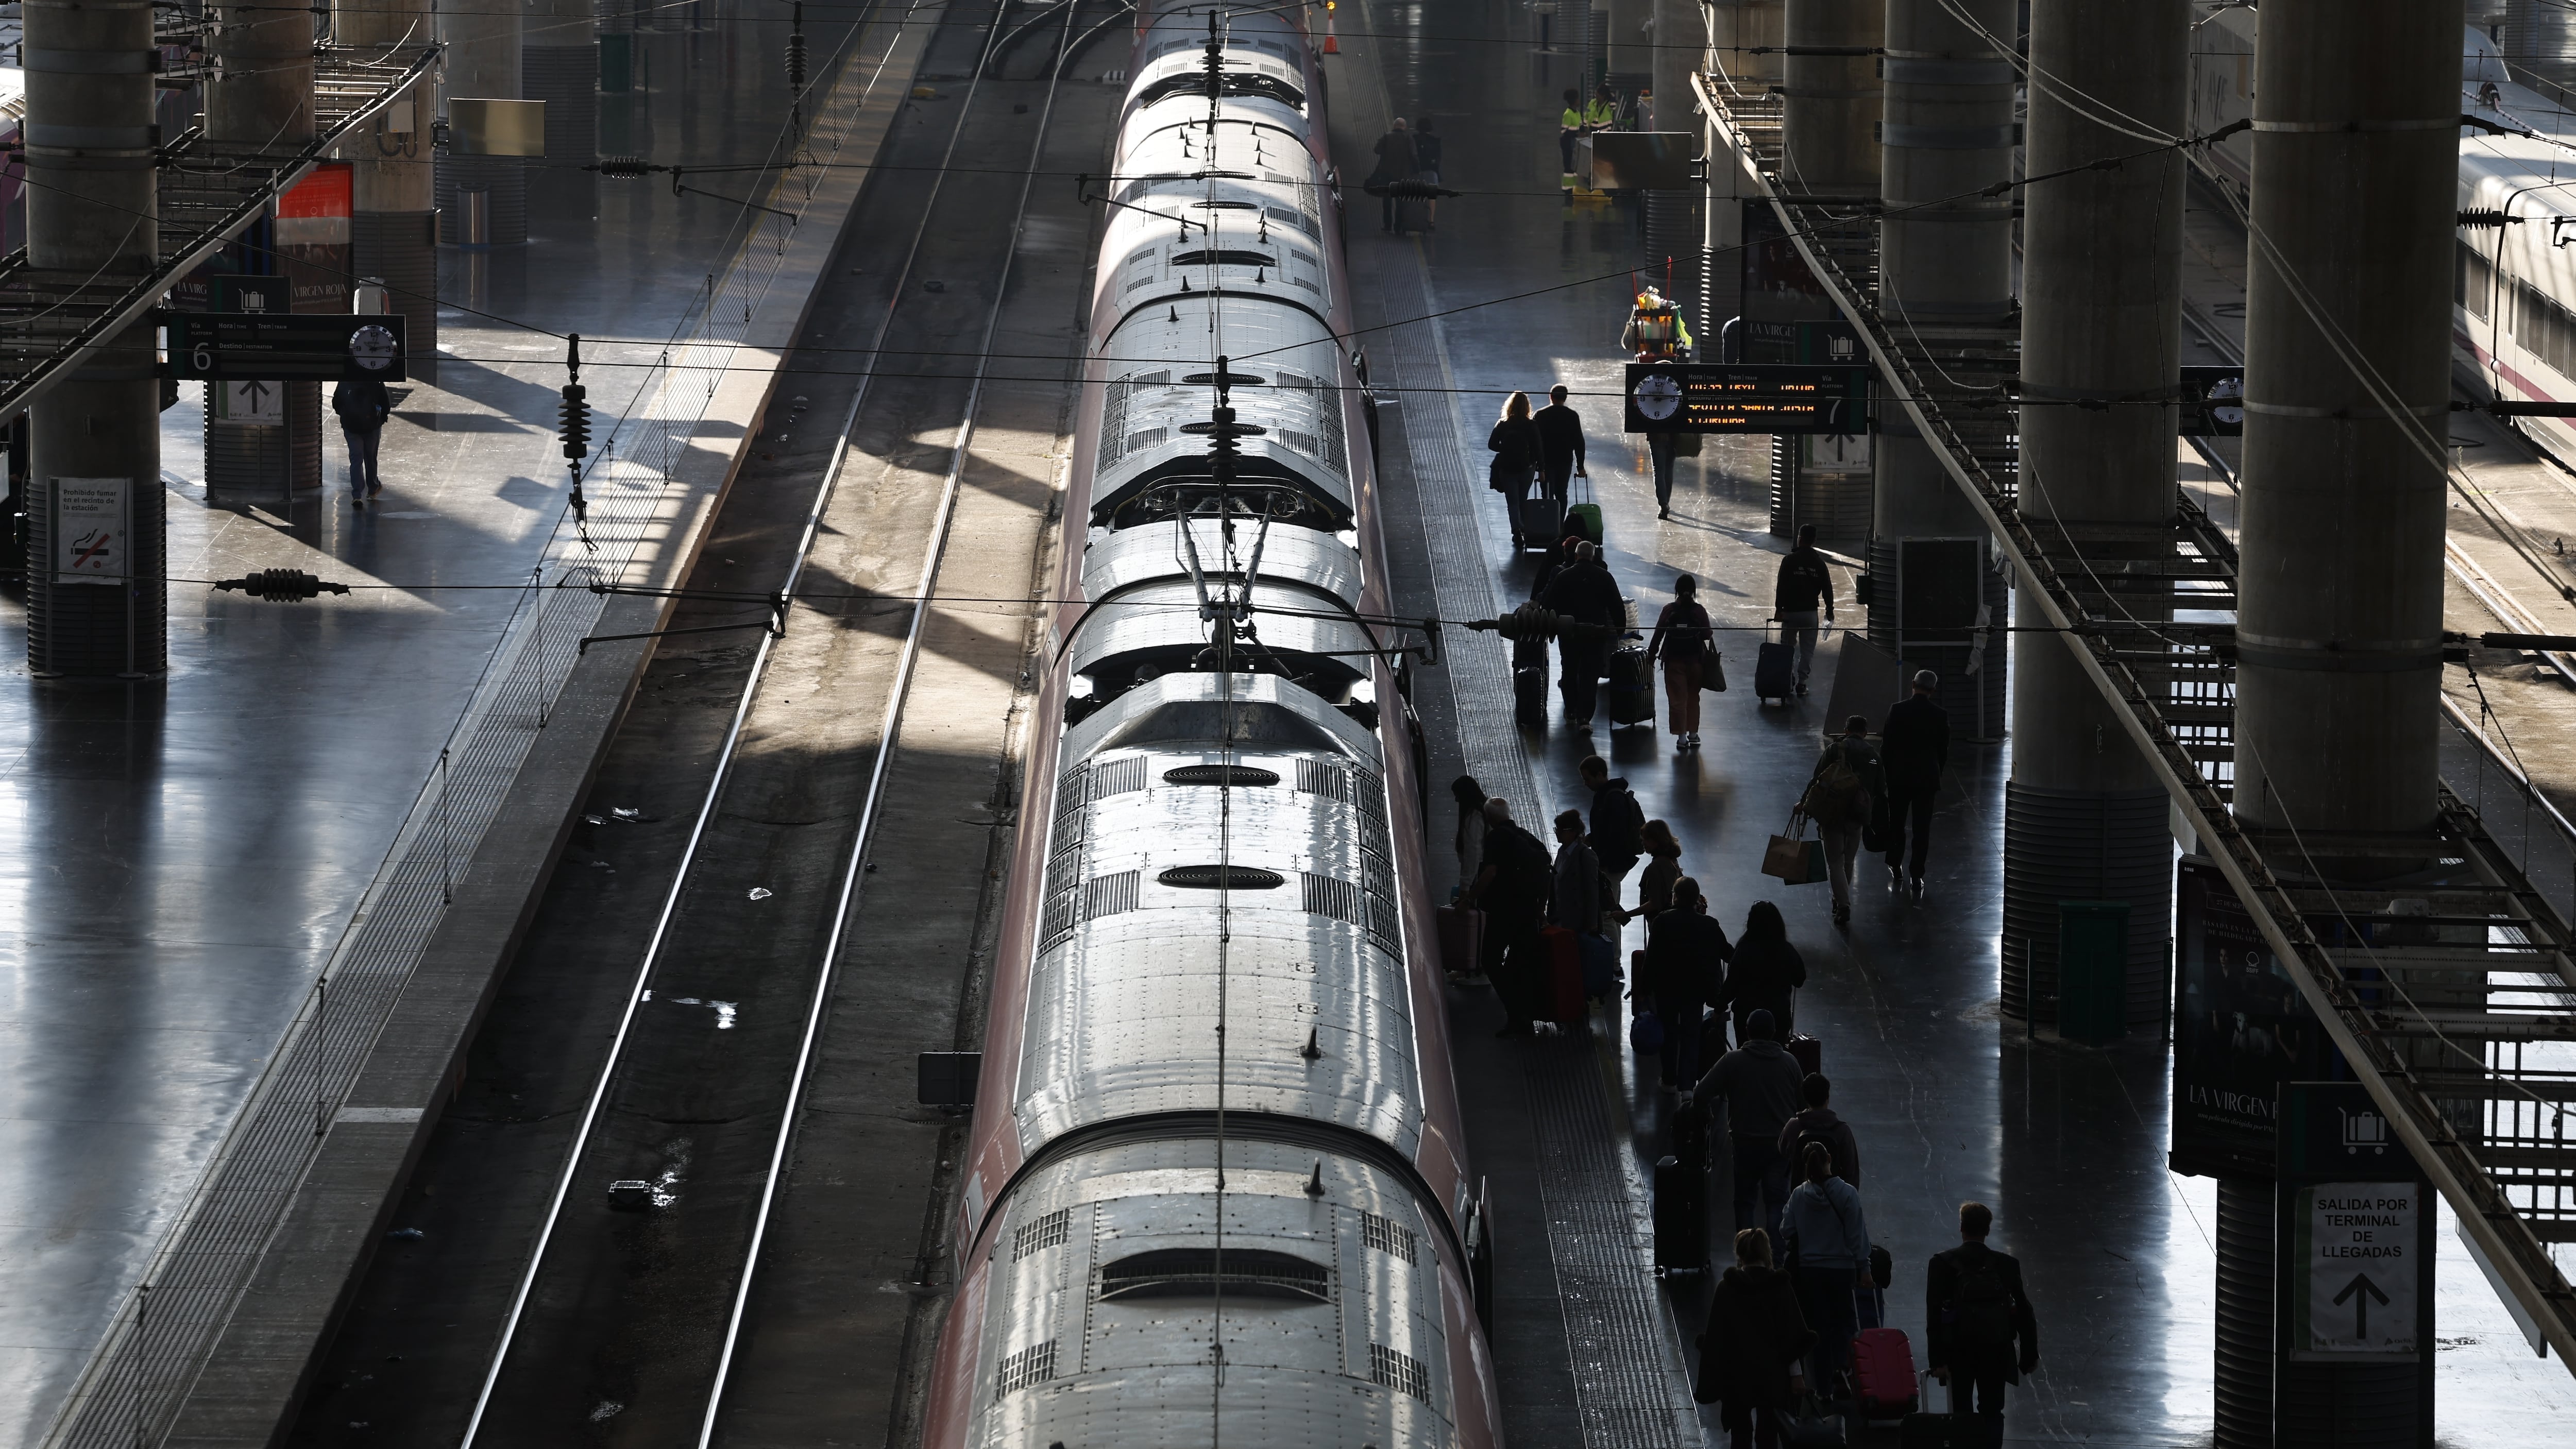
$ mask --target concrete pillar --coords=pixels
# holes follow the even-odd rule
[[[132,677],[158,674],[167,668],[165,523],[152,326],[145,322],[92,353],[81,368],[31,406],[30,548],[27,592],[29,665],[39,675]],[[28,261],[33,272],[73,284],[93,276],[106,283],[149,272],[157,256],[157,195],[153,145],[152,12],[142,0],[86,0],[82,5],[25,6]],[[77,558],[66,546],[103,531],[112,532],[106,582],[64,581],[62,565]]]
[[[1722,328],[1742,310],[1742,200],[1754,191],[1736,159],[1724,152],[1713,125],[1708,134],[1710,183],[1704,211],[1707,270],[1700,331],[1706,340],[1704,354],[1714,361]],[[1783,39],[1783,0],[1745,0],[1743,4],[1711,6],[1708,10],[1712,70],[1722,67],[1737,89],[1751,96],[1766,96],[1771,86],[1783,84],[1782,58],[1775,53],[1754,54],[1755,48],[1780,46]]]
[[[503,4],[443,10],[439,16],[440,35],[446,46],[440,98],[493,99],[521,99],[524,20],[519,4]],[[462,229],[468,209],[459,195],[480,190],[488,196],[489,233],[479,244],[511,247],[527,240],[527,165],[520,157],[459,156],[443,152],[436,159],[435,188],[441,243],[468,244]]]
[[[1651,87],[1657,76],[1650,47],[1653,42],[1652,25],[1662,0],[1606,0],[1607,29],[1606,74],[1614,90],[1624,95]]]
[[[206,138],[214,154],[237,157],[247,155],[281,161],[307,146],[315,135],[312,13],[258,5],[218,6],[211,40],[217,71],[204,87]],[[283,386],[287,422],[283,426],[216,421],[210,407],[204,428],[206,478],[210,498],[285,507],[295,492],[321,487],[321,413],[319,384],[295,383]],[[260,273],[284,273],[284,259],[272,253],[256,257]]]
[[[1874,55],[1791,55],[1785,61],[1783,189],[1802,195],[1873,198],[1879,195],[1880,159],[1875,127],[1881,118],[1882,89]],[[1796,48],[1869,49],[1883,45],[1887,0],[1787,0],[1785,11],[1786,44]]]
[[[2179,369],[2180,226],[2189,164],[2172,152],[2025,189],[2022,350],[2022,438],[2021,510],[2028,519],[2059,525],[2089,560],[2169,557],[2176,502],[2176,412],[2148,401],[2170,396]],[[2008,785],[2002,966],[2006,1012],[2052,1022],[2057,990],[2058,901],[2129,900],[2128,1020],[2159,1021],[2167,1005],[2172,875],[2167,796],[2065,643],[2037,633],[2016,639],[2012,776]],[[2157,132],[2181,133],[2187,104],[2189,0],[2039,0],[2031,20],[2031,63]],[[2142,151],[2144,144],[2069,107],[2058,89],[2039,87],[2029,99],[2027,168],[2034,175]],[[2127,595],[2120,604],[2143,618],[2170,616],[2151,596]],[[2103,410],[2048,403],[2076,397],[2130,400]],[[2016,622],[2044,627],[2043,614],[2025,599]]]
[[[435,96],[433,83],[424,78],[361,135],[339,150],[340,159],[353,162],[352,272],[379,279],[390,287],[393,309],[405,318],[409,375],[424,380],[434,378],[437,338],[436,214],[430,124]],[[334,19],[335,33],[350,46],[401,45],[405,53],[433,43],[434,23],[429,0],[340,0]]]
[[[2277,0],[2265,6],[2257,60],[2254,223],[2271,245],[2250,247],[2235,812],[2250,825],[2311,831],[2417,831],[2434,818],[2442,608],[2450,322],[2462,12],[2460,0]],[[2279,269],[2276,248],[2313,304],[2395,396],[2378,396],[2343,362]]]
[[[1646,241],[1644,261],[1648,274],[1664,286],[1701,341],[1701,357],[1715,357],[1715,338],[1702,328],[1704,298],[1701,197],[1696,190],[1650,191],[1646,197]],[[1644,124],[1652,131],[1696,135],[1703,129],[1690,77],[1702,59],[1707,36],[1706,9],[1695,0],[1652,0],[1651,113]]]
[[[1884,0],[1886,50],[1881,194],[1891,210],[1935,204],[1887,217],[1881,224],[1879,309],[1908,335],[1942,351],[1996,352],[2007,339],[2013,312],[2009,199],[1962,195],[2011,175],[2013,76],[2007,51],[2018,21],[2016,0]],[[1928,667],[1940,677],[1938,696],[1956,736],[1991,740],[2002,733],[2006,653],[2001,634],[1971,635],[1961,625],[2000,622],[2008,605],[2003,580],[1984,564],[1986,530],[1978,514],[1900,408],[1881,408],[1873,471],[1870,637],[1898,656],[1907,674]],[[1943,549],[1937,564],[1921,549]],[[1909,558],[1920,561],[1909,588]]]
[[[2436,813],[2451,306],[2463,6],[2456,0],[2274,0],[2264,6],[2257,53],[2252,214],[2259,236],[2249,255],[2234,811],[2280,871],[2346,883],[2383,879],[2417,862],[2335,856],[2331,833],[2424,832]],[[2334,1433],[2341,1449],[2417,1444],[2422,1414],[2412,1373],[2274,1358],[2274,1442],[2317,1443],[2312,1405],[2372,1403],[2374,1409]],[[2357,356],[2345,362],[2330,335]]]
[[[541,231],[547,224],[584,224],[596,218],[598,207],[598,174],[579,169],[598,157],[598,98],[599,54],[591,0],[533,0],[526,16],[522,60],[523,95],[546,103],[546,158],[533,166],[543,181],[529,193],[530,213]]]

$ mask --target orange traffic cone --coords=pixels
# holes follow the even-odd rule
[[[1329,31],[1323,44],[1321,53],[1331,55],[1340,53],[1336,36]]]

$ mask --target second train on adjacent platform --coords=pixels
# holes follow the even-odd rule
[[[1489,1219],[1464,1155],[1421,852],[1420,766],[1396,638],[1379,622],[1390,604],[1317,60],[1295,12],[1149,4],[1142,9],[1110,177],[1093,183],[1104,208],[1056,610],[1051,625],[955,1237],[960,1279],[938,1350],[924,1440],[933,1449],[1248,1444],[1346,1449],[1486,1449],[1499,1443],[1493,1371],[1478,1307],[1490,1277]]]

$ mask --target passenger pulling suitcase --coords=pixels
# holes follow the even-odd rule
[[[1659,1275],[1704,1272],[1708,1262],[1707,1221],[1704,1173],[1685,1165],[1677,1156],[1665,1156],[1655,1164],[1652,1185],[1652,1208],[1654,1239],[1654,1268]]]
[[[1915,1411],[1919,1404],[1918,1381],[1908,1338],[1901,1330],[1881,1327],[1860,1330],[1852,1342],[1853,1385],[1861,1418],[1875,1422],[1896,1422]]]
[[[1546,725],[1546,701],[1549,681],[1546,666],[1538,665],[1517,667],[1513,673],[1515,723],[1522,728],[1543,729]]]
[[[1608,661],[1608,682],[1605,701],[1612,727],[1641,723],[1651,724],[1655,717],[1652,683],[1653,669],[1643,645],[1624,641],[1612,651]]]
[[[1546,1018],[1562,1026],[1578,1026],[1588,1021],[1588,1006],[1584,986],[1579,944],[1574,932],[1564,927],[1548,926],[1542,928],[1540,934],[1545,975],[1541,999]]]

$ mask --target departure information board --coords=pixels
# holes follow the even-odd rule
[[[160,318],[167,331],[165,376],[213,381],[332,382],[366,376],[390,382],[406,381],[404,319],[398,314],[354,314],[204,313],[165,311]]]
[[[1625,385],[1625,431],[1658,432],[1802,434],[1858,434],[1868,431],[1869,368],[1855,365],[1636,363],[1627,366]]]

